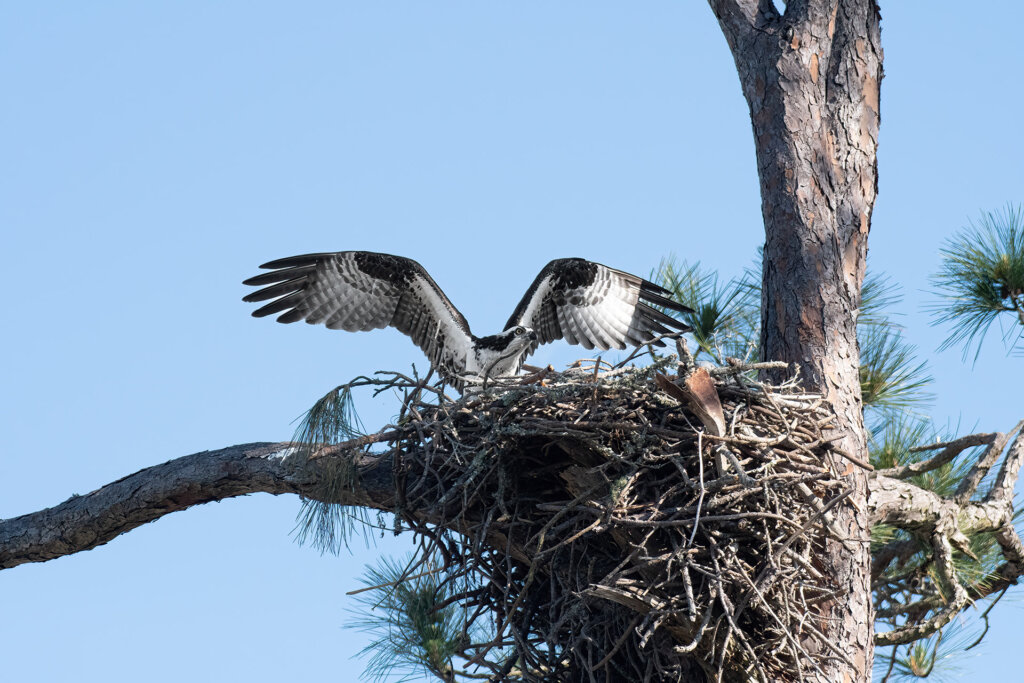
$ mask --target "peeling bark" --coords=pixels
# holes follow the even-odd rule
[[[825,396],[835,411],[841,448],[861,458],[867,452],[859,382],[856,324],[865,267],[868,232],[877,189],[877,152],[882,54],[878,8],[874,0],[808,0],[786,3],[785,14],[779,14],[770,1],[710,0],[734,57],[753,125],[766,235],[762,290],[762,358],[796,363],[808,388]],[[831,542],[821,558],[828,572],[850,587],[849,599],[825,606],[835,619],[834,642],[841,643],[853,667],[838,662],[829,675],[834,680],[869,681],[872,669],[869,528],[863,511],[867,494],[866,474],[838,460],[832,464],[855,489],[847,504],[837,511],[836,523],[854,543]]]

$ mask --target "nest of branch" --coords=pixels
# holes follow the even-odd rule
[[[694,397],[687,382],[692,366],[679,365],[680,376],[661,374],[676,367],[672,357],[648,368],[603,372],[582,368],[551,376],[545,386],[502,387],[437,405],[407,395],[396,452],[399,515],[421,538],[422,558],[442,558],[447,592],[465,608],[466,634],[482,632],[472,622],[486,620],[487,642],[465,642],[462,656],[497,680],[592,681],[803,680],[838,652],[822,635],[830,606],[844,591],[816,568],[816,558],[830,534],[829,510],[849,493],[827,468],[829,414],[819,397],[802,393],[795,381],[775,387],[751,379],[758,365],[700,370],[716,397]]]

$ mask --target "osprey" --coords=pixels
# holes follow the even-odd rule
[[[271,270],[243,281],[245,285],[264,287],[244,297],[246,303],[275,299],[251,313],[257,318],[280,313],[277,322],[288,323],[299,321],[350,331],[366,331],[390,326],[411,337],[444,379],[462,390],[465,384],[517,375],[526,359],[538,346],[558,339],[602,350],[647,344],[664,345],[658,335],[691,331],[687,325],[655,308],[651,304],[682,313],[693,311],[669,299],[669,291],[644,279],[582,258],[557,259],[547,264],[534,281],[499,334],[475,337],[463,316],[419,263],[407,258],[381,253],[351,251],[302,255],[271,261],[259,267]]]

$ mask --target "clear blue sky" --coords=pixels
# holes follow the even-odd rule
[[[0,271],[6,320],[0,340],[0,518],[48,507],[151,464],[205,449],[291,436],[291,421],[329,388],[361,372],[424,363],[417,349],[394,331],[355,335],[251,319],[240,282],[268,259],[306,252],[370,248],[420,259],[481,334],[497,331],[538,269],[553,256],[580,255],[644,275],[669,251],[734,275],[750,262],[763,236],[750,125],[730,54],[706,4],[677,2],[436,2],[12,2],[0,4]],[[402,542],[325,558],[289,537],[299,501],[261,495],[209,505],[167,517],[92,551],[0,573],[0,657],[6,681],[356,680],[363,662],[349,659],[364,641],[341,625],[362,565]],[[990,342],[975,367],[963,366],[958,352],[934,353],[941,336],[920,312],[941,242],[982,210],[1024,200],[1020,30],[1024,5],[1007,0],[966,12],[962,3],[883,3],[884,67],[879,197],[872,227],[870,262],[905,285],[907,334],[934,361],[938,421],[1003,431],[1024,415],[1019,389],[1024,363]],[[964,681],[1019,674],[1020,601],[1003,601],[985,647],[963,662]],[[384,424],[394,408],[384,402],[363,407],[370,426]],[[537,360],[560,362],[577,354],[547,346]]]

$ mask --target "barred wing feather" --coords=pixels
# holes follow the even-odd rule
[[[390,326],[409,336],[442,373],[457,374],[463,370],[467,350],[473,345],[469,324],[420,264],[408,258],[370,252],[350,251],[301,255],[272,261],[260,267],[271,271],[245,280],[243,284],[263,287],[243,298],[247,303],[273,300],[254,311],[252,316],[261,317],[278,314],[277,321],[283,323],[300,321],[348,331],[366,331]]]
[[[506,324],[506,329],[520,324],[537,331],[538,339],[531,349],[531,354],[539,345],[559,339],[591,349],[618,349],[652,343],[661,347],[665,344],[656,338],[664,334],[691,331],[687,324],[653,307],[657,306],[681,313],[689,313],[693,310],[672,301],[667,290],[640,277],[580,258],[552,260],[538,275]]]

